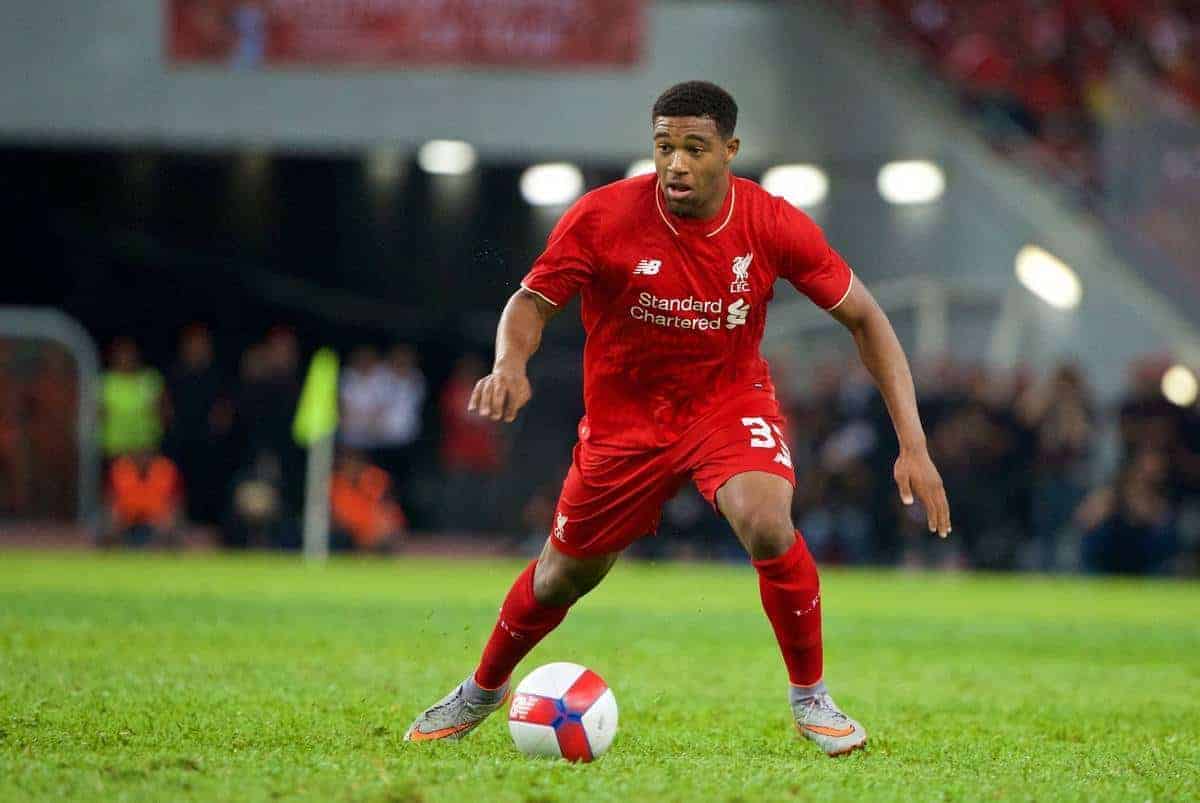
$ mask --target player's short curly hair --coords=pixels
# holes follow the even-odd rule
[[[721,136],[727,139],[732,136],[736,126],[738,110],[736,102],[728,92],[715,84],[704,81],[688,81],[671,86],[659,96],[652,107],[652,119],[662,116],[671,117],[682,117],[686,116],[707,117],[713,119]]]

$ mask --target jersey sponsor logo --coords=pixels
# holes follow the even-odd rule
[[[745,255],[734,258],[732,265],[732,271],[734,275],[734,280],[730,286],[730,293],[745,293],[751,290],[748,278],[751,263],[753,259],[753,253],[751,252]]]
[[[746,324],[750,306],[744,299],[739,299],[729,305],[726,321],[726,329],[733,329],[738,326]]]
[[[711,301],[696,298],[692,296],[667,298],[657,296],[648,292],[641,292],[637,297],[637,304],[630,307],[630,316],[635,320],[666,328],[705,331],[721,329],[724,302],[720,299]],[[678,314],[672,315],[663,313],[691,313],[691,315]]]
[[[568,517],[564,514],[558,513],[556,517],[556,522],[552,532],[552,536],[559,541],[565,542],[565,527],[568,522]]]
[[[659,274],[663,261],[654,259],[643,259],[637,263],[633,271],[633,275],[640,275],[653,276]]]

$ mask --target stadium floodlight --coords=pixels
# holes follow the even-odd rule
[[[818,167],[808,164],[787,164],[773,167],[767,170],[761,178],[761,184],[769,193],[782,197],[794,206],[808,208],[821,204],[828,194],[829,182],[826,173]]]
[[[1031,244],[1025,246],[1018,252],[1015,262],[1015,270],[1018,280],[1031,292],[1053,307],[1060,309],[1073,309],[1079,305],[1082,297],[1082,286],[1074,270],[1052,254],[1037,246]]]
[[[1181,407],[1190,407],[1195,403],[1200,392],[1200,386],[1194,373],[1184,365],[1174,364],[1164,374],[1161,381],[1161,390],[1165,398],[1174,405]]]
[[[878,173],[877,185],[880,195],[889,203],[900,205],[921,204],[936,201],[943,195],[945,188],[945,175],[941,168],[933,162],[921,160],[891,162],[883,166]]]
[[[560,206],[571,202],[581,194],[584,188],[583,175],[578,167],[568,162],[535,164],[524,171],[520,179],[520,191],[526,202],[533,206]]]
[[[462,175],[471,171],[477,163],[477,155],[473,146],[467,142],[454,140],[432,140],[422,145],[418,152],[417,159],[419,165],[425,172],[436,175]]]
[[[644,158],[636,160],[631,163],[626,173],[626,178],[632,178],[637,176],[656,172],[656,167],[653,159]]]

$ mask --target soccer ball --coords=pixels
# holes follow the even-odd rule
[[[597,674],[581,665],[565,662],[556,662],[539,667],[526,676],[516,688],[509,710],[509,730],[517,749],[528,756],[550,756],[574,762],[590,762],[606,751],[614,738],[618,723],[618,708],[613,692]]]

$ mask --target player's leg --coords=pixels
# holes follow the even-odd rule
[[[483,651],[480,663],[471,680],[482,690],[505,691],[509,676],[521,659],[564,619],[571,605],[598,584],[616,561],[619,553],[610,553],[587,557],[575,557],[565,554],[554,546],[548,538],[539,558],[528,565],[514,583],[503,603],[497,623]]]
[[[790,514],[793,489],[790,482],[777,474],[760,471],[748,471],[731,476],[715,493],[716,504],[750,555],[759,577],[761,602],[773,628],[789,674],[789,699],[799,733],[818,744],[828,755],[844,755],[866,744],[866,730],[836,707],[823,682],[823,657],[819,579],[817,569],[800,532],[794,528]]]
[[[410,727],[405,737],[410,742],[462,737],[479,725],[486,717],[503,705],[508,695],[510,675],[517,664],[564,619],[570,606],[599,583],[615,562],[619,552],[590,557],[572,557],[556,549],[549,538],[539,558],[531,562],[514,582],[503,602],[499,617],[475,671],[439,702],[422,713]]]
[[[663,502],[678,484],[678,478],[669,475],[653,455],[639,458],[608,458],[593,456],[583,447],[577,449],[555,513],[555,526],[539,558],[528,565],[510,588],[476,670],[440,702],[421,714],[405,736],[414,741],[461,737],[472,730],[489,714],[501,707],[508,692],[510,675],[518,663],[564,619],[570,606],[600,582],[625,546],[654,529]]]

